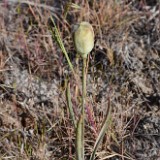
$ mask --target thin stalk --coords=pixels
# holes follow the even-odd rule
[[[84,134],[85,124],[84,126],[85,120],[85,107],[86,91],[86,58],[83,58],[83,62],[82,77],[82,105],[81,114],[77,125],[76,134],[76,150],[77,150],[76,152],[77,160],[84,160]]]
[[[76,130],[76,120],[73,109],[71,98],[70,88],[70,84],[69,82],[67,88],[66,93],[67,101],[69,109],[70,115],[72,119],[73,125],[74,123],[74,127]]]
[[[82,155],[84,155],[82,151],[83,146],[82,139],[82,130],[83,126],[82,128],[83,122],[83,116],[81,115],[77,124],[76,135],[76,160],[84,160],[84,156]]]
[[[82,78],[82,109],[81,113],[83,118],[82,121],[82,143],[83,149],[82,147],[83,160],[84,158],[84,135],[85,131],[84,133],[85,128],[85,124],[84,126],[85,120],[85,108],[86,94],[86,58],[83,58],[83,68],[82,75],[83,73]]]

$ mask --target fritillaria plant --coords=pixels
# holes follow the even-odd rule
[[[78,122],[77,126],[76,135],[76,150],[77,160],[84,160],[84,127],[85,111],[85,107],[86,89],[86,63],[87,55],[90,53],[94,46],[94,32],[92,26],[87,22],[81,22],[80,24],[75,26],[74,39],[75,47],[77,52],[83,59],[83,63],[82,80],[82,102],[81,115]]]
[[[75,24],[74,38],[74,42],[77,53],[82,57],[83,61],[82,81],[82,102],[81,113],[79,118],[77,122],[76,120],[72,106],[70,91],[70,88],[68,84],[67,91],[67,101],[69,108],[70,113],[76,132],[76,159],[79,160],[84,160],[84,138],[85,118],[85,111],[86,91],[86,63],[88,54],[90,53],[94,46],[94,32],[91,24],[87,22],[81,22],[80,24],[76,25]],[[94,160],[95,154],[100,143],[108,127],[109,122],[110,118],[110,113],[111,109],[110,105],[108,105],[107,114],[100,132],[97,138],[94,146],[93,151],[91,155],[90,160]]]

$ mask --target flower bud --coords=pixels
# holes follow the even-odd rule
[[[94,32],[92,26],[87,22],[81,22],[79,25],[75,26],[74,39],[75,46],[77,51],[82,57],[82,58],[86,58],[89,53],[90,53],[94,46]]]

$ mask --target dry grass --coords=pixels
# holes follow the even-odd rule
[[[81,73],[81,60],[77,63],[72,38],[72,25],[83,20],[88,21],[92,24],[96,35],[95,46],[89,58],[89,67],[87,85],[86,129],[85,138],[86,160],[89,159],[93,146],[105,117],[107,105],[110,101],[112,108],[112,113],[109,128],[96,155],[98,160],[108,159],[113,160],[119,159],[158,160],[160,157],[160,67],[160,23],[159,18],[160,6],[156,0],[152,2],[148,0],[134,1],[92,0],[88,2],[87,0],[80,1],[74,0],[72,6],[63,1],[46,1],[46,3],[38,1],[26,2],[20,4],[6,0],[0,3],[0,114],[0,159],[6,159],[19,160],[24,159],[28,160],[75,159],[75,137],[74,128],[70,118],[65,95],[67,79],[70,81],[73,106],[75,114],[79,114],[80,93],[77,93],[76,86],[73,75],[63,54],[56,41],[56,37],[52,37],[51,29],[54,27],[50,19],[51,14],[53,16],[70,59],[76,71]],[[81,7],[81,8],[76,7],[75,4]]]

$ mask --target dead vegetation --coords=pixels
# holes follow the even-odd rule
[[[88,21],[92,24],[96,35],[95,46],[89,58],[89,66],[87,86],[88,92],[86,110],[87,115],[86,120],[87,125],[85,134],[86,140],[86,159],[88,159],[93,147],[95,141],[105,117],[107,105],[108,106],[109,101],[112,107],[110,126],[97,153],[97,160],[101,160],[108,159],[113,160],[120,159],[125,160],[129,159],[142,160],[156,160],[160,159],[160,33],[160,5],[158,1],[143,0],[137,1],[131,0],[127,1],[101,0],[84,1],[74,0],[71,4],[65,1],[21,1],[21,3],[13,0],[8,0],[4,1],[0,1],[0,108],[0,159],[10,159],[15,160],[28,159],[32,160],[71,159],[75,159],[75,135],[73,125],[70,118],[65,95],[67,79],[71,82],[72,99],[75,115],[79,113],[78,106],[81,97],[76,91],[76,84],[65,57],[58,45],[56,39],[52,34],[53,25],[49,17],[52,15],[61,34],[62,39],[71,61],[76,70],[78,65],[80,68],[77,72],[81,72],[81,59],[77,64],[75,51],[72,38],[72,25],[83,20]]]

